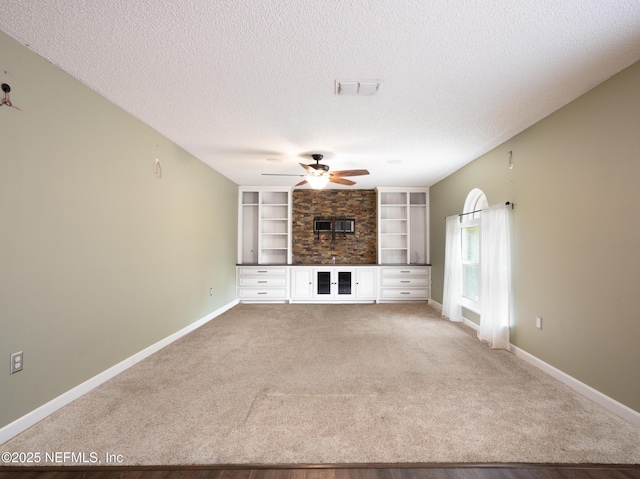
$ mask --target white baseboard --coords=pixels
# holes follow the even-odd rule
[[[14,421],[0,429],[0,444],[4,443],[71,402],[77,399],[139,362],[175,341],[198,328],[238,304],[238,300],[234,300],[173,334],[159,341],[82,383]]]
[[[518,357],[538,368],[550,375],[589,399],[602,406],[611,412],[631,423],[640,427],[640,412],[634,410],[610,397],[576,379],[525,351],[511,344],[511,351]]]
[[[464,324],[472,329],[476,330],[474,331],[479,331],[480,327],[479,325],[472,321],[464,317],[463,318],[463,324]]]
[[[427,303],[433,307],[441,313],[443,308],[442,304],[441,304],[437,302],[432,299],[429,299]]]
[[[479,325],[463,317],[463,324],[475,330],[479,330]],[[431,299],[429,299],[429,304],[437,310],[438,312],[442,313],[443,305]]]

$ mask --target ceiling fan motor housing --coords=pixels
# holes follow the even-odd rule
[[[320,164],[319,161],[322,160],[323,156],[322,154],[311,154],[312,158],[317,162],[315,165],[307,165],[310,167],[320,172],[320,173],[324,172],[328,172],[329,168],[329,166],[328,165]]]

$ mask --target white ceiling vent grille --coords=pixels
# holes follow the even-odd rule
[[[376,95],[379,90],[381,81],[342,81],[336,80],[336,95],[361,96],[369,96]]]

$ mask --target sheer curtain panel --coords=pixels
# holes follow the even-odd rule
[[[443,309],[441,314],[452,321],[463,321],[461,305],[460,306],[461,288],[461,270],[462,266],[461,255],[461,236],[459,224],[459,215],[446,217],[445,269],[444,274]]]
[[[509,350],[509,330],[511,311],[511,206],[500,204],[482,210],[482,224],[480,232],[480,251],[481,289],[480,294],[482,309],[480,324],[478,335],[479,339],[488,343],[491,348]]]

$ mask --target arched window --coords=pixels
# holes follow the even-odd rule
[[[463,213],[462,222],[473,219],[477,219],[480,218],[482,208],[487,208],[488,204],[486,196],[482,190],[475,187],[468,195],[465,202]]]
[[[462,255],[461,253],[462,264],[461,279],[462,277],[461,292],[461,305],[477,313],[480,313],[481,306],[479,302],[480,292],[480,234],[482,209],[488,206],[487,198],[482,190],[475,188],[468,195],[466,199],[463,213],[460,222]]]

